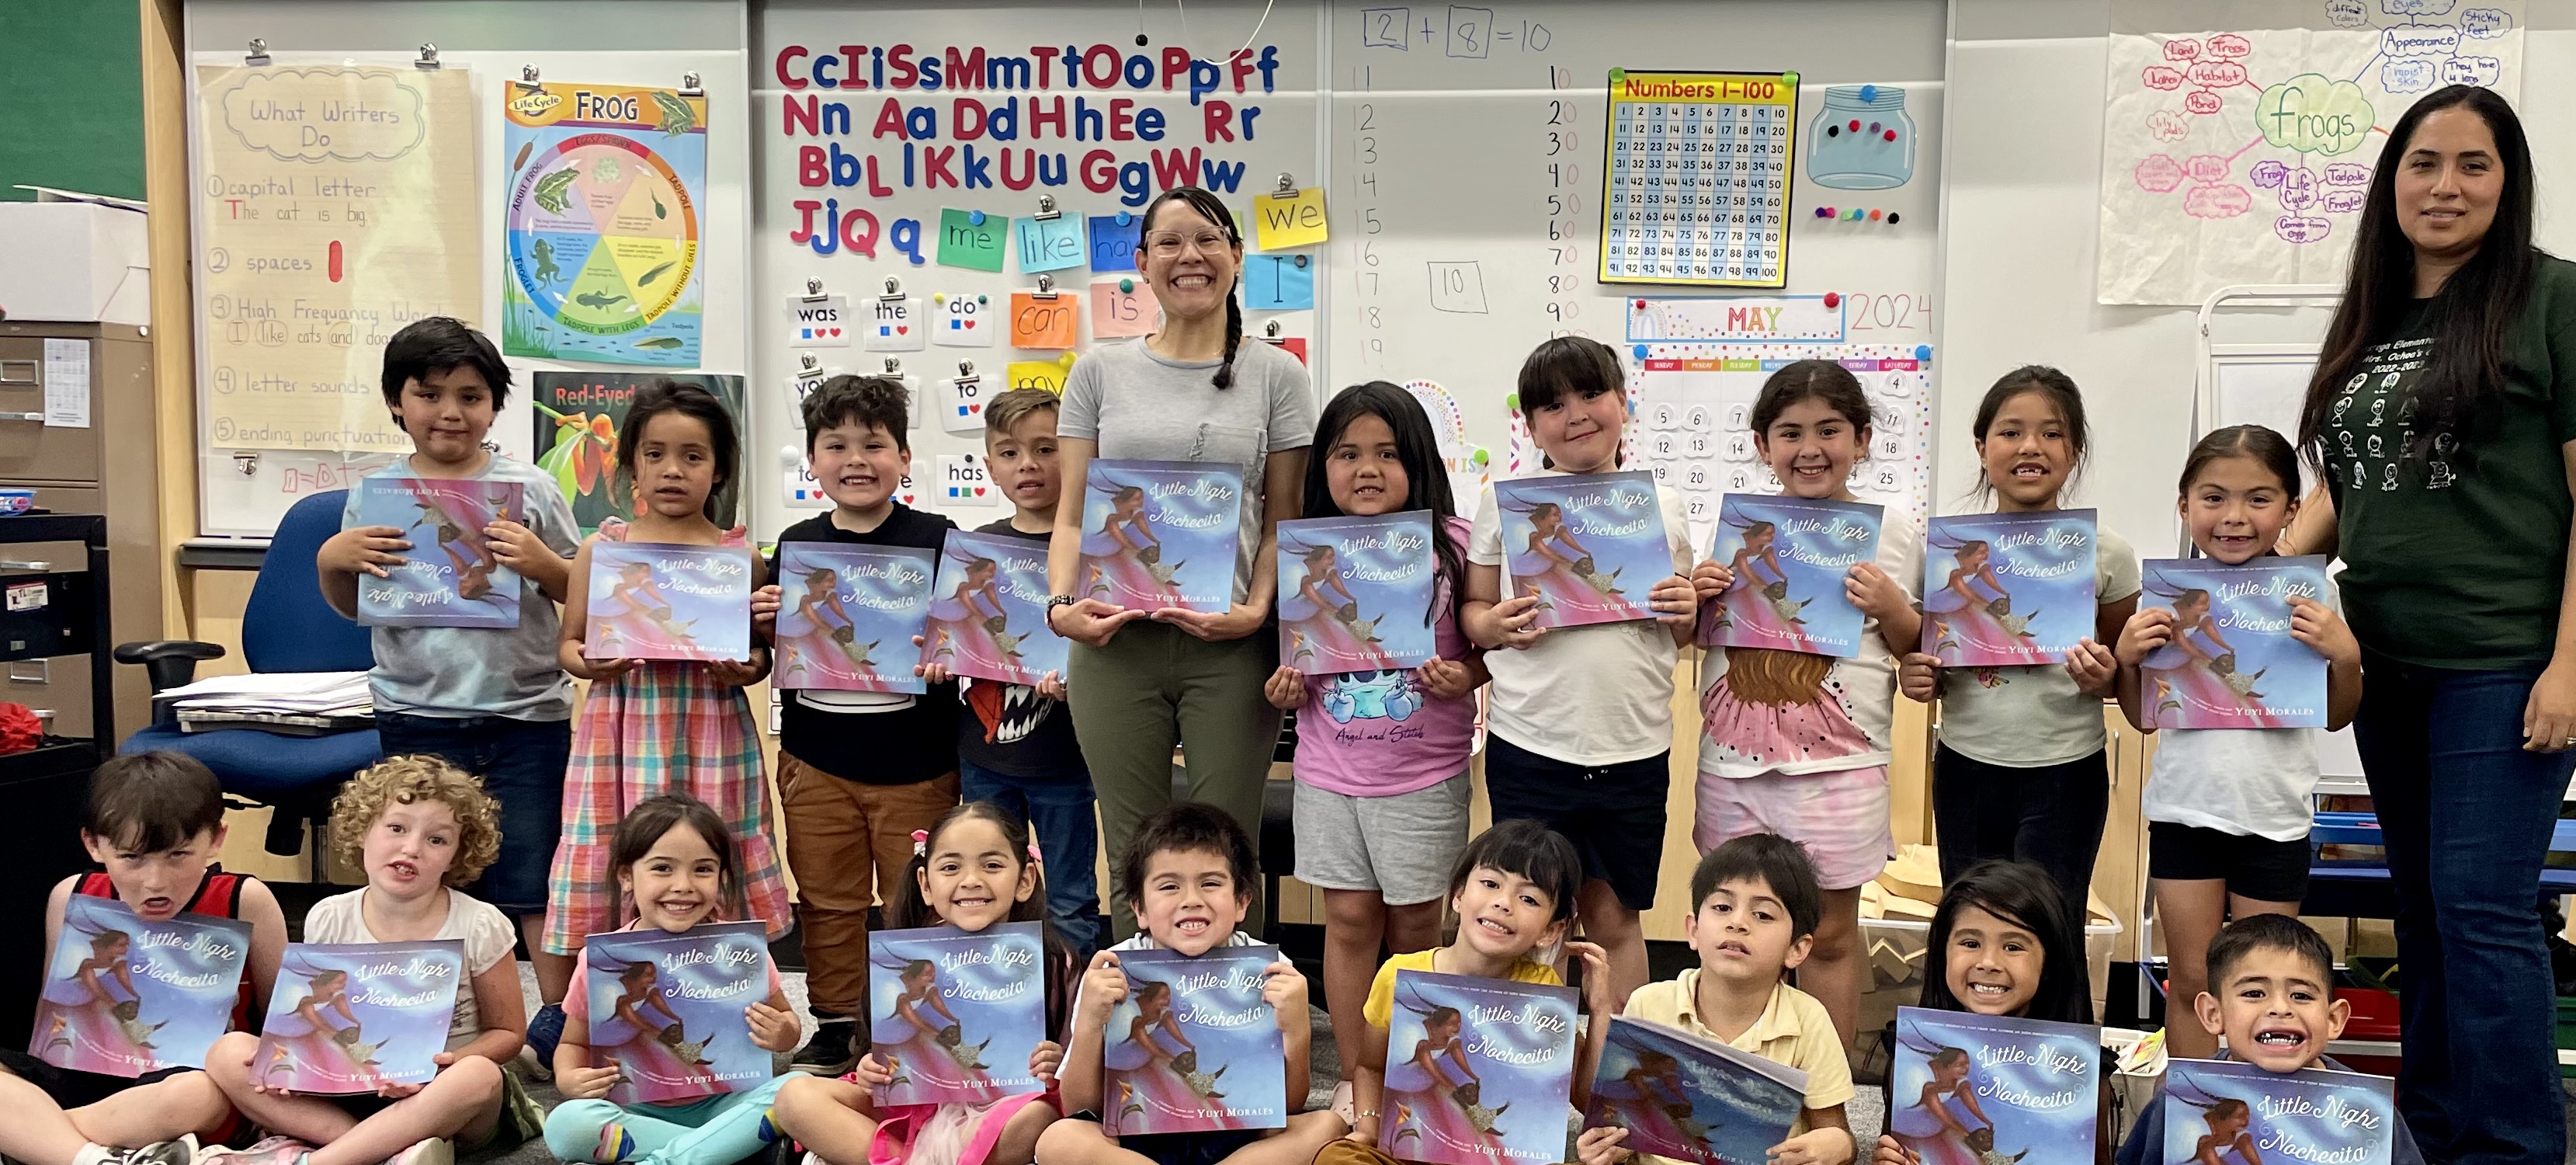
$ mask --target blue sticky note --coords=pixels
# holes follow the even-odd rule
[[[1088,219],[1090,269],[1100,272],[1137,270],[1137,253],[1142,227],[1142,219],[1130,213],[1123,212],[1114,215],[1094,216]]]
[[[1314,260],[1306,254],[1260,254],[1247,256],[1243,276],[1245,310],[1310,310],[1314,308]]]
[[[1062,216],[1054,219],[1025,218],[1015,221],[1015,248],[1019,269],[1025,273],[1036,273],[1083,266],[1086,262],[1083,219],[1077,216]]]

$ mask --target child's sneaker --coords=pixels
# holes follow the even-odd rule
[[[283,1136],[272,1136],[257,1142],[245,1150],[218,1152],[200,1156],[195,1165],[294,1165],[313,1150],[313,1146]]]
[[[119,1148],[91,1145],[75,1158],[75,1165],[190,1165],[199,1150],[193,1134],[184,1134],[179,1138],[136,1148]]]
[[[455,1149],[452,1141],[444,1138],[431,1138],[417,1143],[389,1159],[385,1165],[454,1165]]]
[[[833,1019],[820,1022],[814,1034],[803,1048],[796,1052],[791,1063],[793,1070],[831,1078],[850,1071],[857,1059],[854,1045],[858,1030],[856,1021],[848,1019]]]

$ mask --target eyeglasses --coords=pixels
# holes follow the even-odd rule
[[[1213,228],[1207,228],[1196,232],[1158,231],[1145,235],[1144,242],[1150,254],[1160,258],[1178,257],[1183,251],[1185,244],[1204,254],[1231,249],[1232,243],[1226,234]]]

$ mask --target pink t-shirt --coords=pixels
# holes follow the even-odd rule
[[[1431,698],[1409,672],[1365,672],[1305,677],[1307,701],[1297,712],[1298,746],[1293,770],[1296,779],[1327,791],[1350,796],[1388,796],[1418,791],[1465,772],[1469,763],[1478,704],[1473,694],[1452,701]],[[1445,584],[1439,587],[1435,644],[1442,659],[1463,660],[1479,653],[1462,633]],[[1451,518],[1446,531],[1463,554],[1472,527],[1465,519]]]

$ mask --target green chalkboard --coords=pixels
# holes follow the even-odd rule
[[[0,3],[0,111],[0,199],[23,200],[34,196],[14,186],[32,184],[137,199],[145,197],[144,125],[140,79],[140,11],[134,0],[8,0]]]

